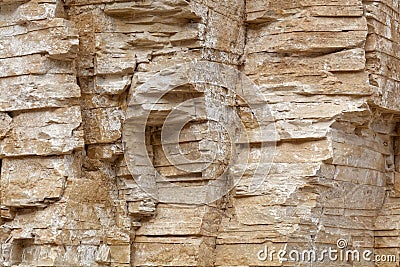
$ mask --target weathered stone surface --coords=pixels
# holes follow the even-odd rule
[[[362,45],[368,32],[364,31],[330,32],[324,32],[306,32],[302,33],[298,32],[294,32],[282,33],[282,35],[273,34],[269,35],[259,36],[257,32],[253,33],[254,36],[252,42],[253,45],[248,47],[248,52],[262,52],[295,53],[327,53],[344,49],[348,47],[357,47]]]
[[[46,75],[34,75],[10,77],[4,78],[0,80],[0,89],[2,93],[0,95],[0,111],[11,111],[33,109],[51,107],[65,107],[74,102],[74,100],[80,96],[80,90],[76,83],[76,78],[72,77],[72,75],[58,74],[50,74]],[[7,89],[13,87],[12,91]]]
[[[83,132],[79,128],[81,125],[81,116],[80,107],[76,106],[66,108],[51,109],[43,111],[22,112],[14,116],[10,125],[11,129],[4,139],[0,141],[0,157],[8,157],[32,155],[52,155],[69,154],[75,150],[79,150],[83,148]]]
[[[8,132],[11,128],[11,126],[12,118],[6,113],[0,113],[0,139],[2,139],[6,136]]]
[[[400,173],[399,59],[396,53],[400,50],[399,1],[323,0],[193,0],[122,1],[116,0],[0,0],[0,266],[226,266],[309,266],[308,262],[259,261],[257,254],[263,249],[336,247],[337,239],[345,238],[349,248],[374,249],[376,254],[399,255]],[[179,132],[178,141],[162,135],[163,125],[168,118]],[[374,262],[340,262],[311,263],[316,266],[375,266]],[[192,73],[181,73],[179,68],[163,70],[181,64],[198,61],[201,67]],[[173,78],[179,77],[178,81],[192,74],[202,83],[175,86]],[[235,114],[246,128],[247,142],[233,119]],[[172,89],[156,103],[161,86]],[[203,199],[208,205],[189,205],[186,201]],[[182,126],[183,114],[180,109],[192,116],[189,122]],[[251,93],[253,81],[265,98]],[[257,111],[266,107],[273,113],[258,117]],[[208,201],[226,189],[224,197],[212,202]],[[256,131],[263,126],[268,126],[266,135],[262,136]],[[132,136],[133,144],[127,143],[123,133]],[[146,123],[144,115],[149,110],[153,111]],[[142,126],[148,123],[142,132],[131,125]],[[239,70],[232,75],[226,66]],[[140,86],[151,83],[146,91]],[[145,138],[145,147],[137,146]],[[153,168],[144,167],[150,161]]]
[[[138,238],[136,247],[135,260],[136,264],[144,266],[159,265],[164,265],[167,263],[176,266],[192,266],[197,264],[198,258],[198,251],[201,244],[201,239],[193,238],[184,238],[172,237],[168,240],[162,240],[155,238]]]
[[[158,205],[157,209],[158,211],[152,222],[144,225],[137,231],[137,235],[142,236],[142,235],[149,236],[171,235],[180,236],[195,235],[200,234],[201,228],[203,221],[202,219],[207,211],[207,207],[181,206],[170,206]]]
[[[62,197],[68,177],[68,156],[61,157],[39,157],[8,159],[4,159],[2,163],[1,182],[1,205],[12,207],[26,207],[43,206],[54,201],[58,200]]]
[[[9,55],[17,56],[21,56],[38,53],[48,54],[51,58],[70,59],[76,51],[78,43],[77,34],[70,25],[69,22],[63,19],[57,18],[43,25],[37,29],[32,29],[35,31],[27,31],[24,35],[8,36],[3,36],[0,42],[0,46],[3,48],[0,53],[0,58],[6,58],[11,56]],[[64,36],[63,40],[59,36]]]
[[[77,57],[78,35],[70,22],[62,18],[56,18],[59,14],[59,9],[63,9],[60,1],[30,1],[14,10],[18,25],[2,28],[0,44],[0,78],[0,110],[5,111],[23,110],[39,108],[67,106],[72,101],[80,96],[80,90],[76,83],[75,68],[73,61]],[[6,18],[2,21],[9,23],[12,18]]]
[[[87,151],[88,155],[89,158],[106,160],[115,161],[116,159],[119,155],[123,155],[123,149],[122,144],[116,144],[95,145],[93,145],[89,146]]]
[[[97,143],[112,143],[116,141],[121,138],[122,130],[122,124],[123,114],[121,109],[117,108],[105,108],[101,109],[83,110],[84,127],[91,130],[85,132],[85,139],[88,144]]]
[[[339,3],[335,1],[328,0],[316,1],[289,2],[283,1],[273,1],[251,0],[246,0],[247,17],[247,21],[253,23],[260,23],[279,20],[277,19],[287,17],[295,14],[297,15],[306,17],[309,14],[316,17],[322,16],[323,17],[328,14],[328,17],[361,17],[363,14],[363,7],[361,1],[357,0],[343,1]]]

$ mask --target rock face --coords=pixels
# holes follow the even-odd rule
[[[282,266],[278,258],[260,260],[259,251],[265,248],[306,250],[337,246],[337,240],[346,239],[349,249],[374,249],[377,255],[397,255],[397,263],[381,262],[314,262],[312,266],[397,266],[400,258],[400,58],[399,2],[395,0],[376,1],[284,0],[160,0],[154,1],[98,0],[0,0],[0,266]],[[307,262],[288,261],[283,266],[311,265]],[[181,66],[194,63],[194,67],[183,72]],[[242,126],[247,137],[245,142],[239,130]],[[260,95],[251,92],[254,83]],[[170,123],[171,129],[163,127],[166,121]],[[171,138],[177,132],[177,140]]]

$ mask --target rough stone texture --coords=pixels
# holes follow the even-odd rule
[[[290,248],[307,249],[320,246],[335,246],[339,238],[347,238],[350,248],[374,248],[376,253],[400,256],[400,128],[400,64],[399,1],[323,0],[219,0],[160,0],[154,1],[100,0],[0,0],[0,245],[0,266],[207,266],[282,266],[278,261],[266,263],[257,260],[257,252],[266,246],[280,249],[287,243]],[[260,87],[273,114],[277,135],[275,156],[268,175],[254,193],[248,189],[250,169],[225,197],[208,205],[193,205],[181,203],[159,203],[140,188],[134,178],[151,174],[139,166],[136,170],[129,171],[122,138],[124,121],[134,115],[127,114],[137,89],[165,68],[195,60],[222,63],[241,71]],[[225,170],[230,154],[223,145],[217,146],[220,152],[208,171],[187,174],[168,161],[160,144],[160,124],[176,104],[197,97],[203,97],[207,112],[221,104],[234,106],[251,129],[251,116],[239,99],[232,99],[221,86],[204,86],[200,91],[186,85],[161,99],[158,112],[150,116],[148,132],[136,134],[147,136],[154,166],[173,183],[185,187],[208,182],[217,174]],[[194,159],[212,143],[224,143],[225,137],[215,133],[218,127],[200,118],[183,128],[180,138],[182,152]],[[182,193],[156,180],[159,194],[177,197]],[[251,143],[250,164],[256,162],[262,152],[255,137]],[[346,262],[342,266],[375,266],[373,262],[368,263]],[[233,180],[240,171],[238,165],[227,176]],[[144,103],[151,98],[154,91],[141,94]],[[306,264],[285,263],[284,266],[310,266]],[[380,266],[399,266],[392,263],[375,263]],[[328,266],[328,263],[316,263],[312,266]],[[136,151],[139,156],[146,151]]]

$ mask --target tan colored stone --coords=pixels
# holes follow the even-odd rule
[[[7,134],[11,128],[11,126],[12,118],[8,115],[5,113],[0,113],[0,139],[3,139]]]
[[[332,157],[332,153],[328,142],[324,140],[319,141],[314,141],[294,143],[283,143],[277,146],[276,156],[273,161],[277,163],[284,162],[316,162],[328,159]]]
[[[88,154],[89,158],[97,159],[101,159],[114,161],[116,157],[120,156],[118,155],[123,155],[123,151],[122,144],[108,144],[104,145],[93,145],[88,147]]]
[[[167,261],[169,265],[177,266],[196,266],[198,259],[198,249],[202,240],[198,238],[186,238],[173,237],[169,238],[136,238],[135,255],[135,264],[144,266],[149,265],[164,265]]]
[[[35,31],[28,31],[26,34],[13,36],[3,36],[0,42],[0,47],[4,47],[0,52],[0,58],[6,58],[11,56],[21,56],[38,53],[48,53],[50,57],[65,60],[71,60],[75,58],[78,44],[77,32],[72,28],[69,22],[63,19],[57,18],[46,24],[42,23],[42,29],[35,29]],[[60,38],[60,36],[65,36],[68,38]]]
[[[155,217],[147,223],[143,224],[143,226],[138,230],[137,235],[153,236],[166,235],[170,234],[175,236],[190,235],[198,235],[200,231],[203,221],[202,219],[207,211],[207,207],[183,206],[177,206],[161,205],[161,204],[157,206],[157,213]]]
[[[75,104],[80,96],[80,89],[76,82],[76,78],[71,75],[59,74],[49,74],[42,76],[23,76],[9,77],[0,79],[0,111],[11,111],[32,109],[54,107],[64,107]],[[13,87],[12,91],[7,89]]]
[[[294,32],[284,33],[277,35],[267,35],[259,37],[255,37],[252,41],[252,45],[247,48],[250,53],[261,52],[296,53],[328,53],[348,48],[361,46],[365,39],[367,33],[365,29],[364,31],[334,32]],[[253,36],[257,36],[256,32]]]
[[[297,249],[325,246],[335,247],[339,237],[348,240],[349,248],[376,249],[376,253],[398,254],[399,218],[399,121],[400,66],[397,53],[399,47],[398,2],[394,0],[371,1],[351,0],[275,0],[165,0],[149,1],[85,0],[0,0],[0,155],[1,176],[0,265],[9,266],[253,266],[310,265],[306,263],[265,262],[257,260],[257,253],[266,246],[273,248],[288,247]],[[208,80],[210,84],[180,86],[155,106],[146,131],[131,131],[136,142],[147,138],[146,149],[126,143],[122,135],[125,112],[129,121],[144,126],[143,114],[155,100],[154,95],[162,84],[172,89],[169,78],[182,72],[161,70],[192,61],[203,62],[197,78]],[[201,163],[169,162],[163,151],[159,128],[168,114],[180,103],[201,95],[205,100],[195,105],[198,117],[185,126],[173,154],[182,154],[194,161],[202,152],[208,155]],[[231,114],[239,115],[249,134],[251,153],[245,156],[245,145],[237,145],[235,153],[229,151],[228,138],[238,136],[230,120]],[[269,106],[274,116],[261,116],[259,123],[269,127],[266,136],[259,137],[254,116],[258,108]],[[137,98],[147,105],[143,110],[129,105],[142,84],[152,81],[152,87]],[[247,82],[240,79],[242,73],[258,86],[265,99],[252,93]],[[226,169],[228,174],[210,191],[200,185],[211,184]],[[225,189],[228,193],[222,198],[208,204],[214,195]],[[123,152],[132,148],[137,157],[135,164],[130,164],[131,155]],[[200,200],[208,205],[182,205],[189,200]],[[236,98],[227,89],[242,90],[242,99]],[[372,266],[376,263],[351,262],[349,266]],[[206,162],[211,164],[205,171],[194,170]],[[148,155],[151,161],[150,169],[142,167]],[[215,81],[222,70],[223,86]],[[206,114],[215,116],[215,122],[206,121]],[[218,106],[234,110],[229,116]],[[315,266],[337,266],[331,262],[324,262]],[[162,180],[156,171],[167,176],[168,182]],[[224,68],[215,67],[212,62],[224,63]],[[240,71],[229,74],[228,65]],[[258,105],[251,111],[245,102]],[[265,155],[270,161],[257,163]],[[268,146],[266,152],[260,149],[262,143]],[[228,166],[230,159],[237,159],[234,165]],[[162,73],[157,81],[153,76]],[[174,116],[174,124],[181,118]]]
[[[334,143],[333,146],[333,164],[337,165],[354,167],[370,169],[385,172],[387,167],[387,163],[384,155],[361,146],[351,145],[350,144]]]
[[[81,118],[80,107],[73,107],[39,111],[29,113],[25,112],[15,115],[11,125],[12,129],[8,135],[0,142],[0,156],[4,157],[30,155],[41,155],[70,154],[75,150],[79,150],[83,148],[83,133],[79,128],[81,124]]]
[[[123,115],[122,110],[118,108],[102,108],[98,109],[84,110],[83,113],[83,121],[86,128],[91,130],[85,132],[85,139],[86,143],[90,144],[99,143],[111,143],[116,141],[121,138],[122,123]]]
[[[118,264],[129,264],[130,262],[130,249],[131,249],[129,244],[122,246],[110,246],[110,252],[111,262]]]
[[[330,72],[347,71],[359,71],[365,69],[365,52],[361,49],[352,49],[320,56],[313,57],[312,59],[286,57],[279,57],[277,54],[263,53],[250,54],[248,63],[245,70],[247,74],[253,74],[262,71],[263,75],[271,75],[296,73],[298,75],[323,75],[327,76]],[[282,69],[282,65],[286,65],[284,69]]]
[[[68,178],[69,159],[66,155],[65,157],[50,157],[48,158],[36,157],[17,159],[3,159],[1,178],[1,205],[13,207],[25,207],[44,206],[54,201],[60,200],[64,193],[66,181]]]
[[[34,54],[25,56],[13,58],[0,59],[1,72],[0,76],[1,78],[32,74],[33,75],[43,75],[47,73],[52,74],[74,74],[72,62],[65,62],[49,59],[48,57],[38,54]]]

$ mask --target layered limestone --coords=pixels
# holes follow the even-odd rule
[[[159,0],[155,1],[103,0],[0,0],[0,266],[207,266],[397,266],[400,258],[399,200],[400,196],[400,122],[399,1],[323,0],[288,1],[250,0]],[[336,248],[338,239],[346,239],[349,249],[375,249],[376,254],[397,256],[397,263],[356,261],[338,262],[279,262],[277,257],[263,261],[258,256],[260,250],[285,248],[302,250]],[[178,141],[162,135],[165,120],[179,130]],[[234,121],[235,116],[240,119],[249,138],[245,144]],[[185,73],[180,67],[197,61],[203,69]],[[190,189],[205,185],[214,190],[192,195]],[[258,85],[262,98],[250,93],[248,85]],[[265,153],[263,145],[269,147],[270,162],[259,163]],[[256,131],[264,125],[272,126],[262,138]],[[192,119],[181,126],[181,114],[190,114]],[[170,82],[179,78],[196,77],[193,82]],[[220,188],[227,189],[222,198],[212,199]],[[255,116],[266,106],[270,112],[265,116]],[[158,99],[157,94],[167,89],[167,93]],[[190,201],[201,198],[203,203]]]

